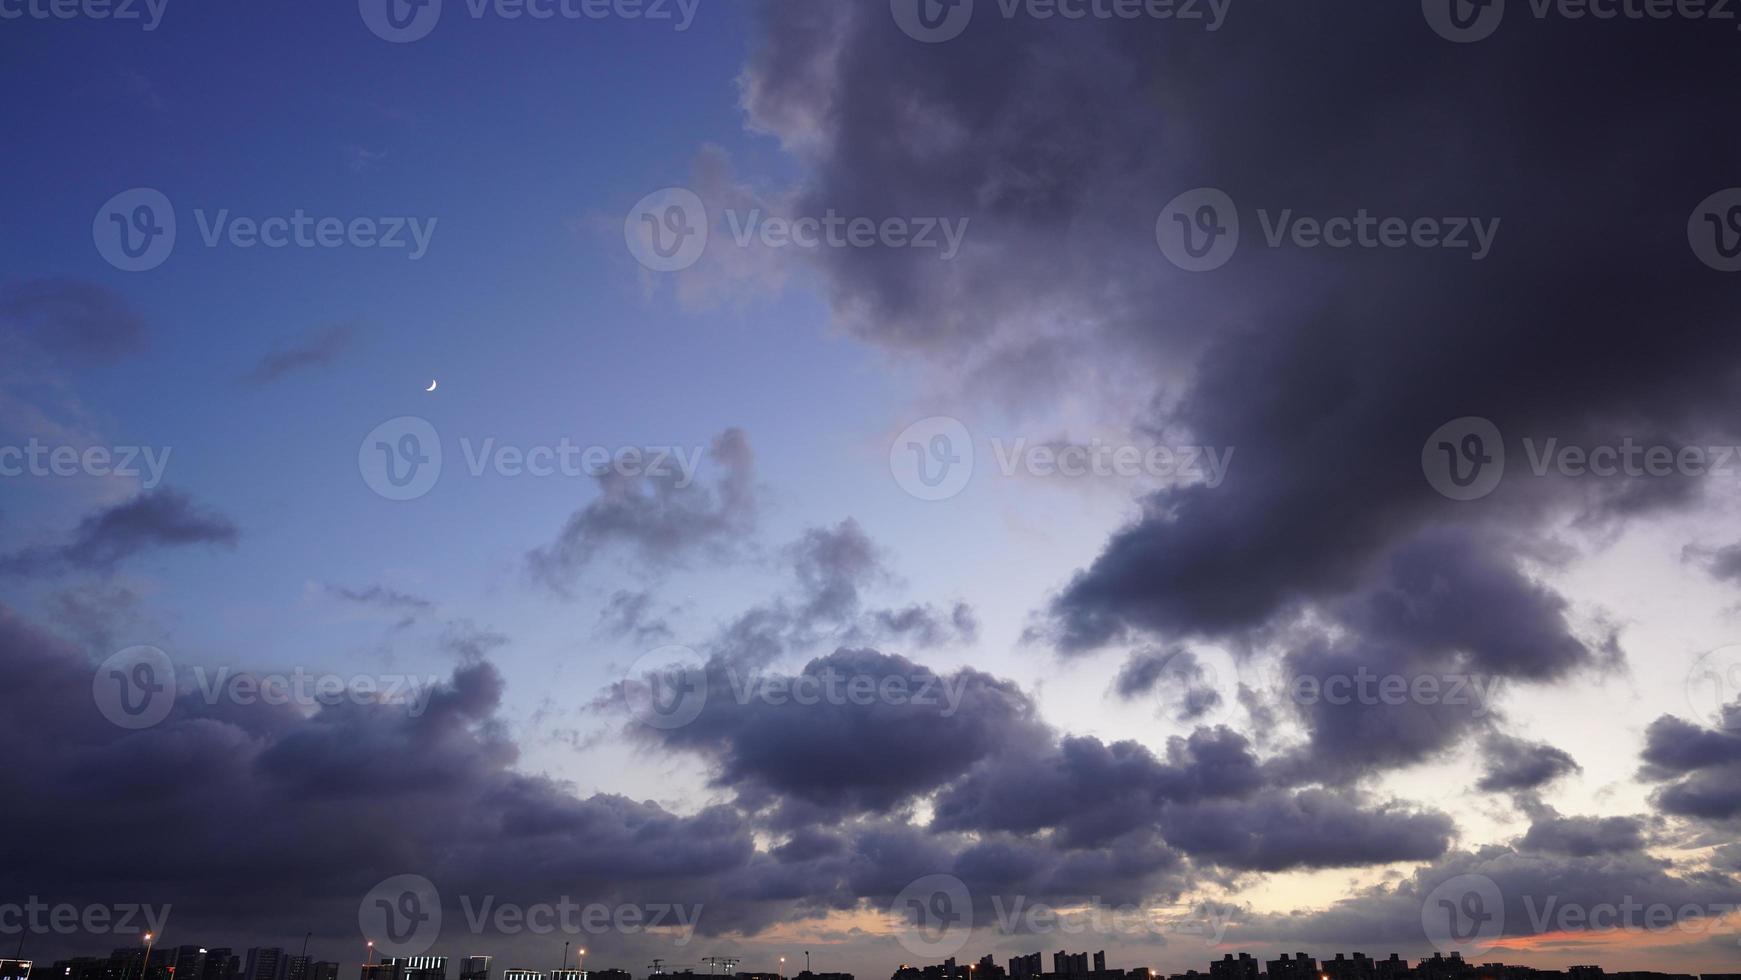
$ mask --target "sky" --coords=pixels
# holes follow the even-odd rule
[[[1729,125],[1738,25],[1721,8],[1451,0],[1325,4],[999,0],[366,0],[328,5],[0,0],[0,133],[0,660],[7,668],[0,930],[40,961],[136,944],[151,911],[164,944],[292,946],[352,966],[367,954],[496,954],[498,964],[550,969],[570,943],[596,968],[738,956],[747,970],[841,969],[876,978],[904,963],[1104,948],[1112,965],[1180,972],[1232,952],[1448,954],[1535,965],[1732,973],[1741,941],[1740,335],[1741,141]]]

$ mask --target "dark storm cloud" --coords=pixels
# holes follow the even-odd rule
[[[1534,743],[1497,733],[1482,741],[1483,775],[1477,785],[1479,789],[1489,792],[1511,792],[1535,790],[1561,777],[1582,769],[1567,752],[1545,743]]]
[[[719,473],[711,488],[698,482],[686,484],[674,465],[661,474],[625,475],[610,469],[597,477],[599,497],[569,517],[554,542],[527,555],[532,576],[557,590],[565,589],[602,551],[617,548],[642,565],[658,568],[701,554],[724,554],[755,527],[756,511],[754,454],[743,431],[733,427],[713,439],[705,461]]]
[[[1108,745],[1089,737],[1064,737],[1050,753],[1019,752],[994,755],[936,797],[934,827],[945,830],[1040,835],[1059,848],[1101,847],[1158,833],[1157,840],[1200,864],[1241,871],[1366,865],[1435,858],[1445,852],[1453,829],[1449,816],[1375,802],[1361,794],[1315,790],[1291,792],[1270,786],[1245,737],[1229,730],[1200,728],[1189,738],[1172,738],[1164,761],[1133,741]]]
[[[1303,781],[1353,782],[1377,769],[1410,766],[1432,758],[1473,734],[1490,730],[1497,716],[1499,698],[1514,687],[1555,681],[1582,670],[1603,670],[1619,662],[1620,652],[1611,630],[1597,627],[1589,637],[1572,625],[1567,600],[1523,574],[1505,554],[1508,539],[1473,532],[1430,527],[1396,543],[1387,558],[1366,573],[1363,583],[1320,607],[1320,618],[1310,625],[1277,627],[1272,634],[1285,648],[1280,706],[1304,723],[1309,740],[1276,763]]]
[[[388,875],[417,872],[435,881],[450,903],[461,893],[523,902],[584,893],[608,901],[707,901],[718,894],[711,880],[746,870],[754,852],[748,824],[728,808],[708,808],[688,817],[618,796],[579,797],[559,782],[514,771],[518,752],[497,712],[504,681],[489,662],[470,658],[430,695],[420,715],[401,704],[344,702],[314,709],[208,700],[187,681],[164,723],[130,732],[105,721],[94,701],[92,664],[0,606],[0,659],[17,700],[0,720],[11,755],[9,776],[31,787],[32,805],[9,807],[0,819],[0,889],[10,895],[51,895],[74,902],[172,902],[179,931],[219,930],[269,918],[292,906],[323,935],[352,937],[364,893]]]
[[[186,494],[168,488],[144,492],[125,502],[99,511],[83,519],[74,531],[70,542],[61,546],[29,548],[0,559],[0,573],[53,574],[68,570],[105,572],[138,555],[154,549],[200,545],[235,546],[240,531],[225,517],[197,506]]]
[[[1603,818],[1583,816],[1562,817],[1550,810],[1537,814],[1528,831],[1518,842],[1519,849],[1524,851],[1573,857],[1590,857],[1604,854],[1642,852],[1646,843],[1643,823],[1634,817],[1611,817]]]
[[[1673,815],[1719,821],[1741,816],[1741,701],[1724,706],[1724,726],[1719,729],[1705,728],[1672,716],[1661,716],[1647,728],[1641,777],[1666,783],[1653,796],[1659,810]]]
[[[1564,512],[1602,522],[1694,500],[1699,485],[1688,479],[1580,480],[1530,477],[1522,437],[1579,444],[1660,439],[1671,445],[1734,435],[1737,393],[1727,374],[1741,343],[1725,316],[1741,286],[1703,266],[1686,247],[1687,216],[1705,195],[1734,183],[1738,137],[1702,124],[1724,112],[1720,83],[1737,72],[1722,33],[1692,21],[1569,36],[1565,25],[1519,22],[1479,45],[1449,45],[1424,25],[1419,5],[1363,3],[1334,12],[1287,4],[1250,9],[1211,34],[1164,21],[1062,22],[983,16],[948,44],[915,44],[879,6],[769,1],[765,40],[743,83],[753,123],[780,136],[806,165],[806,206],[849,213],[971,215],[973,234],[955,262],[929,262],[911,251],[844,249],[819,257],[838,319],[858,336],[899,350],[932,354],[992,398],[1019,384],[1032,402],[1088,375],[1156,386],[1153,409],[1133,422],[1238,450],[1242,466],[1216,489],[1196,483],[1157,492],[1052,606],[1056,640],[1066,650],[1101,646],[1139,631],[1173,643],[1198,635],[1242,635],[1371,586],[1375,570],[1437,523],[1480,535],[1465,563],[1485,565],[1486,586],[1466,593],[1540,629],[1516,634],[1474,618],[1416,622],[1407,609],[1367,610],[1372,627],[1408,631],[1414,643],[1462,644],[1477,664],[1504,675],[1551,681],[1610,652],[1572,642],[1552,620],[1558,598],[1518,570],[1541,517]],[[1503,220],[1494,254],[1480,262],[1425,249],[1268,249],[1255,209],[1303,214],[1459,215]],[[1232,263],[1210,274],[1187,274],[1170,266],[1154,245],[1154,217],[1173,195],[1198,186],[1221,186],[1240,204],[1246,239]],[[1436,495],[1421,474],[1422,443],[1442,422],[1471,413],[1492,419],[1509,438],[1511,469],[1497,494],[1461,504]],[[1617,125],[1658,134],[1626,155],[1610,152]],[[1045,370],[1023,352],[1052,351]]]
[[[995,831],[1030,834],[1053,829],[1060,841],[1099,844],[1153,823],[1163,804],[1221,798],[1245,799],[1262,787],[1259,765],[1244,736],[1225,729],[1200,729],[1187,739],[1173,738],[1165,762],[1138,743],[1127,741],[1106,744],[1093,737],[1066,737],[1040,751],[1012,751],[991,757],[939,795],[934,803],[935,825],[944,830]]]
[[[148,334],[143,320],[117,293],[94,283],[68,279],[40,279],[11,284],[0,290],[0,324],[17,331],[57,356],[76,362],[105,363],[144,349]]]
[[[797,676],[748,671],[717,657],[708,663],[706,701],[694,722],[668,730],[637,728],[639,734],[668,748],[696,752],[713,762],[713,783],[732,788],[747,806],[758,809],[787,801],[844,814],[886,813],[951,781],[981,759],[1050,737],[1029,698],[1014,684],[968,668],[944,676],[899,655],[845,648],[810,661]],[[899,698],[852,693],[854,683],[880,686],[886,681],[903,685]],[[831,678],[838,695],[826,694]],[[799,808],[794,814],[817,813]]]
[[[269,385],[292,373],[330,365],[348,348],[355,332],[349,325],[335,325],[321,330],[266,354],[242,379],[244,383],[256,386]]]
[[[583,894],[590,901],[700,903],[702,935],[754,934],[779,921],[833,909],[882,911],[915,877],[942,872],[958,874],[979,895],[1001,888],[1042,901],[1176,896],[1185,878],[1184,859],[1149,829],[1065,847],[1031,836],[951,833],[917,826],[904,814],[851,816],[836,808],[827,824],[794,827],[763,851],[752,835],[770,825],[733,806],[709,806],[687,816],[613,794],[578,795],[566,784],[516,770],[519,750],[500,711],[505,680],[483,655],[499,638],[460,629],[448,639],[461,664],[427,693],[421,712],[400,701],[348,701],[317,707],[207,698],[185,675],[167,718],[154,727],[128,731],[104,719],[94,698],[91,662],[0,605],[0,660],[17,701],[0,718],[0,737],[13,755],[9,777],[30,788],[30,801],[0,815],[0,891],[79,903],[168,902],[182,936],[245,933],[293,906],[318,937],[351,939],[363,897],[385,877],[424,874],[440,889],[449,919],[441,942],[492,943],[469,934],[461,900],[532,903]],[[744,786],[783,786],[801,806],[809,796],[832,806],[850,798],[882,804],[949,776],[904,773],[889,758],[944,757],[951,772],[1014,743],[1008,729],[1033,725],[1027,705],[1008,683],[961,671],[969,686],[959,726],[906,715],[892,722],[808,713],[784,731],[755,718],[726,732]],[[797,733],[820,742],[815,752],[778,761],[765,737]],[[883,670],[912,667],[894,658],[844,652],[834,664]]]
[[[1321,789],[1309,789],[1290,793],[1270,791],[1245,800],[1200,802],[1187,807],[1169,807],[1161,812],[1161,828],[1168,842],[1204,862],[1242,870],[1279,871],[1288,869],[1357,866],[1432,859],[1444,854],[1455,831],[1451,817],[1439,812],[1423,812],[1398,804],[1375,804],[1360,795]]]

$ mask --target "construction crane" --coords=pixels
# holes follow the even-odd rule
[[[708,965],[710,974],[721,973],[729,976],[735,973],[737,967],[742,959],[735,957],[728,957],[708,956],[701,961]]]

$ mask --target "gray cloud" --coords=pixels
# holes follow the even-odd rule
[[[1535,790],[1561,777],[1582,770],[1575,760],[1566,752],[1546,743],[1533,743],[1495,732],[1482,742],[1484,772],[1476,787],[1486,792],[1511,792]]]
[[[243,378],[244,383],[256,386],[265,386],[278,381],[290,374],[331,365],[352,342],[354,331],[349,325],[334,325],[311,334],[266,354]]]
[[[34,340],[41,347],[66,360],[83,363],[107,363],[143,350],[149,336],[143,320],[117,293],[95,283],[70,279],[37,279],[6,285],[0,292],[0,323]]]
[[[733,427],[713,439],[706,460],[720,471],[712,488],[697,483],[682,485],[682,476],[674,471],[630,477],[611,470],[596,477],[600,496],[569,517],[553,543],[530,552],[527,563],[534,577],[557,590],[564,589],[604,551],[615,547],[646,567],[663,567],[703,553],[722,554],[754,529],[757,507],[754,485],[754,456],[745,433]]]
[[[1645,779],[1665,783],[1653,796],[1657,807],[1667,814],[1722,822],[1741,816],[1741,701],[1725,706],[1723,729],[1704,728],[1672,716],[1661,716],[1647,728],[1641,775]]]
[[[158,489],[140,494],[123,503],[106,508],[83,519],[74,531],[70,542],[59,546],[31,548],[0,558],[0,573],[21,574],[52,574],[67,570],[108,572],[123,562],[154,549],[205,544],[233,547],[240,536],[237,528],[227,518],[199,507],[185,494],[171,489]]]

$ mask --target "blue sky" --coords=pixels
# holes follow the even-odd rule
[[[137,739],[97,723],[51,743],[102,746],[119,770],[226,731],[223,751],[308,744],[335,725],[398,772],[458,772],[452,796],[509,826],[560,826],[520,879],[533,896],[550,868],[633,902],[666,886],[665,851],[731,869],[687,885],[736,920],[710,943],[758,961],[816,944],[872,977],[906,952],[882,914],[911,871],[944,872],[1073,907],[1128,893],[1161,909],[1209,899],[1243,907],[1230,948],[1426,952],[1418,894],[1463,871],[1539,898],[1516,869],[1541,869],[1568,902],[1638,889],[1673,898],[1739,895],[1741,800],[1692,792],[1741,771],[1741,746],[1718,702],[1691,728],[1700,658],[1733,638],[1740,524],[1726,483],[1529,479],[1515,439],[1741,443],[1726,403],[1731,284],[1681,251],[1685,211],[1741,168],[1741,150],[1685,132],[1589,173],[1590,146],[1613,131],[1699,120],[1729,63],[1714,42],[1578,99],[1558,90],[1631,42],[1513,17],[1493,41],[1454,46],[1405,3],[1331,15],[1240,9],[1218,30],[979,14],[961,39],[916,39],[881,0],[703,2],[688,30],[631,18],[510,20],[450,0],[427,38],[393,44],[370,31],[362,5],[169,1],[159,27],[86,19],[1,20],[0,451],[30,441],[167,450],[166,488],[223,526],[190,548],[159,540],[106,565],[42,557],[146,496],[135,479],[0,477],[0,652],[21,662],[49,647],[82,664],[145,643],[192,667],[440,676],[461,708],[440,739],[387,715],[182,713]],[[980,690],[971,727],[911,747],[932,720],[882,712],[719,717],[668,737],[639,730],[615,702],[630,663],[665,642],[775,676],[897,653]],[[736,527],[723,453],[663,520],[703,527],[659,554],[658,527],[620,535],[556,588],[533,572],[570,521],[609,524],[609,485],[585,476],[468,475],[465,448],[732,446],[747,439],[753,520]],[[1168,264],[1166,209],[1216,184],[1248,207],[1504,216],[1491,258],[1264,247],[1256,220],[1224,272]],[[799,250],[732,244],[729,218],[844,214],[963,221],[960,257],[893,248]],[[1286,680],[1356,663],[1406,674],[1482,670],[1499,693],[1475,715],[1426,704],[1340,713],[1289,698]],[[1000,477],[999,454],[1012,443],[1232,451],[1225,479]],[[199,223],[216,215],[433,221],[429,249],[207,247]],[[1421,439],[1470,418],[1493,419],[1516,455],[1492,500],[1451,500],[1423,469]],[[713,236],[699,265],[667,274],[642,267],[624,233],[646,195],[673,186],[705,197]],[[441,481],[416,500],[387,500],[358,464],[373,429],[404,415],[432,424],[445,453]],[[92,228],[113,196],[142,187],[167,196],[179,225],[173,253],[145,272],[106,262]],[[894,456],[938,415],[971,431],[976,475],[949,500],[918,500]],[[433,827],[355,846],[409,853],[439,882],[466,881],[465,849],[512,867],[517,840]],[[1639,937],[1544,937],[1538,927],[1501,952],[1545,965],[1587,957],[1661,966]],[[357,885],[347,864],[271,897],[322,909],[321,941],[350,943]],[[88,351],[17,313],[41,290],[102,307]],[[1123,963],[1201,968],[1207,943],[1097,936]],[[665,631],[612,636],[600,620],[616,592],[643,595]],[[933,617],[960,602],[978,625],[933,637],[876,622],[914,605]],[[802,622],[765,661],[730,627],[750,613]],[[1010,817],[1030,785],[1092,789],[1078,811]],[[1713,769],[1674,769],[1676,738],[1733,752]],[[1692,968],[1731,952],[1732,930],[1669,951]],[[314,756],[311,799],[347,774],[332,756]],[[600,945],[626,960],[661,948],[619,936]],[[1592,227],[1586,199],[1608,200],[1619,230]],[[1668,123],[1634,109],[1689,91]],[[1166,796],[1246,776],[1230,796]],[[984,948],[1025,953],[1031,937],[995,936]],[[271,941],[272,923],[210,919]],[[45,696],[40,735],[64,721]],[[1520,758],[1544,773],[1505,783]]]

